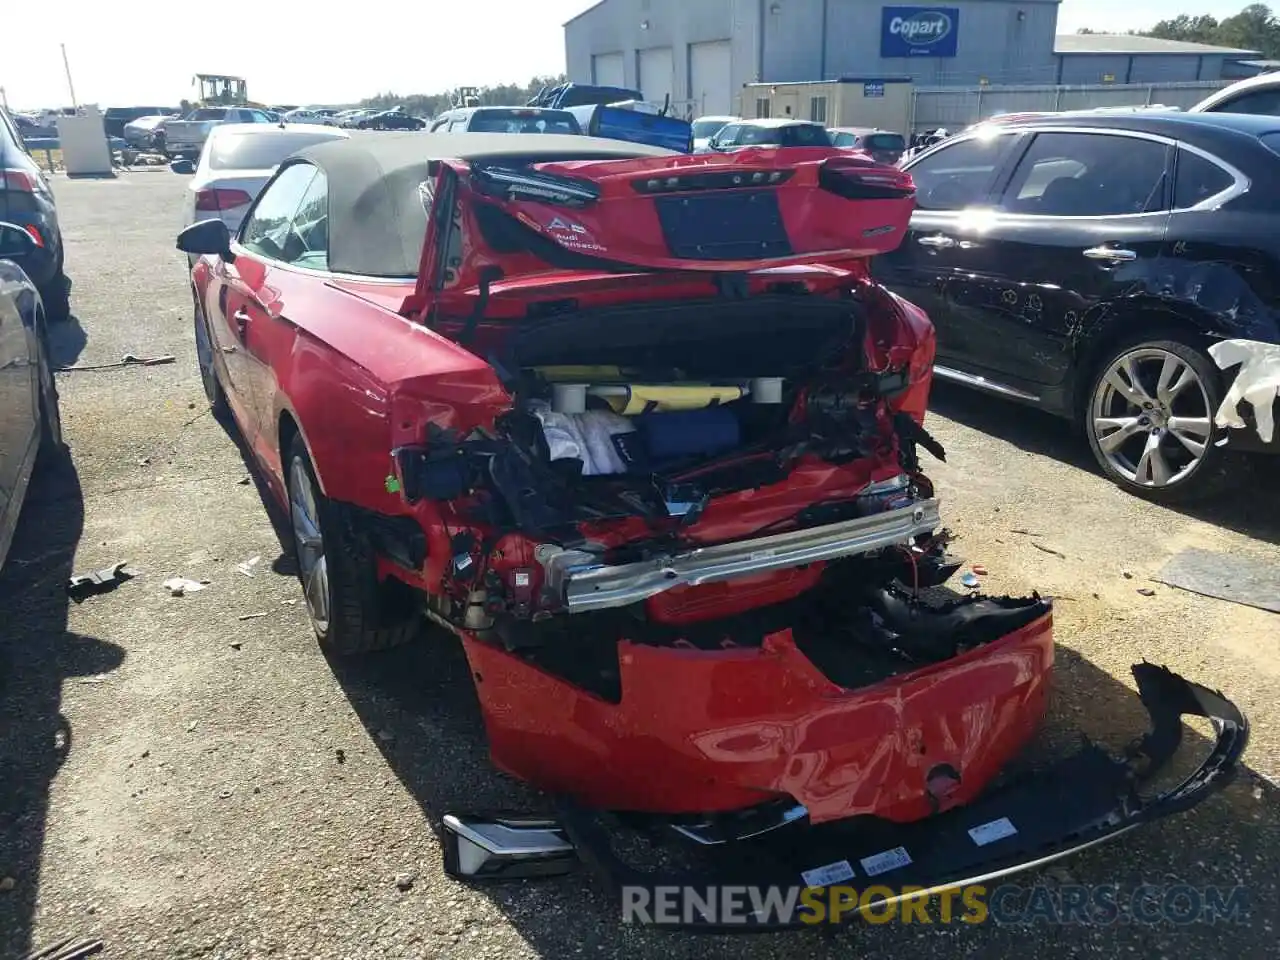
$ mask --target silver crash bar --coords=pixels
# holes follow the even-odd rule
[[[564,606],[572,614],[630,605],[673,588],[719,582],[753,574],[870,552],[907,542],[918,535],[934,531],[941,521],[938,500],[929,499],[858,519],[696,549],[622,565],[601,565],[594,554],[542,545],[536,554],[547,575],[547,586],[562,594]]]

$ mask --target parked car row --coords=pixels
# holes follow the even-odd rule
[[[751,147],[821,147],[825,146],[866,152],[878,162],[892,166],[898,164],[907,150],[906,139],[902,134],[873,127],[827,127],[822,123],[791,118],[773,118],[747,119],[717,116],[699,118],[693,121],[694,153],[722,152]]]

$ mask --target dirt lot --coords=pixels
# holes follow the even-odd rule
[[[286,559],[237,447],[206,411],[195,364],[190,299],[181,258],[173,247],[183,180],[166,172],[128,173],[113,181],[56,182],[66,233],[76,321],[55,333],[59,363],[103,363],[134,355],[174,354],[177,364],[59,374],[74,472],[39,478],[0,584],[0,873],[16,882],[0,899],[0,957],[13,957],[71,935],[102,937],[110,957],[344,958],[637,956],[862,957],[1000,956],[1033,951],[1040,960],[1086,955],[1164,957],[1275,956],[1280,837],[1280,617],[1174,591],[1146,580],[1174,553],[1188,546],[1274,555],[1280,538],[1274,466],[1245,493],[1205,513],[1174,512],[1127,497],[1092,473],[1085,445],[1052,419],[969,394],[939,388],[932,427],[949,449],[949,462],[933,469],[960,552],[988,567],[991,592],[1038,590],[1056,596],[1060,671],[1055,714],[1119,745],[1137,733],[1144,717],[1129,697],[1129,664],[1149,658],[1227,692],[1252,718],[1248,769],[1234,786],[1192,813],[1147,827],[1023,883],[1247,885],[1253,912],[1245,924],[1070,926],[862,926],[827,940],[810,933],[731,939],[622,928],[611,905],[583,877],[479,891],[445,879],[433,826],[450,806],[521,802],[523,790],[490,770],[464,663],[452,644],[427,643],[355,664],[329,664],[315,649]],[[69,605],[62,588],[68,575],[128,559],[144,574],[110,594]],[[212,582],[200,593],[173,599],[160,582],[174,574]],[[394,880],[404,872],[417,878],[406,892]],[[252,578],[236,567],[261,556]]]

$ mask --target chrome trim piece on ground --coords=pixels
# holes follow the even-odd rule
[[[509,878],[552,875],[573,869],[577,863],[574,847],[555,821],[535,818],[478,818],[446,814],[442,820],[446,850],[446,868],[452,875],[471,878],[492,877]]]
[[[571,614],[630,605],[679,586],[691,586],[724,581],[747,575],[871,552],[889,546],[906,543],[917,535],[934,531],[941,521],[938,500],[929,499],[896,509],[843,522],[702,548],[628,564],[612,565],[597,564],[591,555],[576,551],[542,552],[538,559],[548,571],[548,584],[562,585],[565,606]]]

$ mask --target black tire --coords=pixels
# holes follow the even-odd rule
[[[42,331],[39,370],[41,385],[39,400],[39,411],[41,419],[41,429],[39,458],[43,464],[54,464],[66,456],[66,447],[63,439],[58,392],[50,361],[47,340]]]
[[[197,362],[202,381],[203,388],[212,413],[217,418],[224,418],[230,414],[229,406],[225,393],[217,375],[216,366],[213,360],[213,339],[197,297],[193,291],[194,334],[197,352]]]
[[[417,636],[423,623],[419,612],[403,595],[378,581],[373,552],[366,538],[353,526],[349,512],[327,500],[322,494],[302,438],[294,436],[285,459],[285,477],[297,569],[309,615],[320,647],[327,653],[342,656],[360,655],[408,643]],[[308,575],[298,534],[298,512],[303,511],[294,487],[297,476],[305,479],[317,512],[321,546],[319,551],[325,562],[327,590],[325,597],[328,616],[319,616],[308,592]]]
[[[1157,503],[1184,503],[1216,497],[1235,484],[1244,473],[1242,458],[1216,445],[1223,434],[1213,421],[1224,396],[1223,376],[1211,359],[1197,347],[1179,337],[1158,334],[1151,339],[1135,339],[1111,351],[1095,369],[1081,407],[1083,428],[1094,456],[1106,477],[1126,491]],[[1146,371],[1157,364],[1170,370],[1182,365],[1194,375],[1195,381],[1176,394],[1172,404],[1158,396]],[[1106,387],[1109,375],[1125,362],[1138,373],[1142,388],[1136,394],[1152,405],[1138,405],[1114,387]],[[1099,417],[1115,421],[1133,419],[1136,423],[1119,452],[1113,445],[1109,453],[1103,445],[1126,432],[1127,426],[1100,438]],[[1151,443],[1156,443],[1160,463],[1177,471],[1165,470],[1165,482],[1157,481],[1155,468],[1142,466]],[[1170,429],[1169,424],[1199,422],[1207,417],[1207,435]],[[1188,439],[1204,450],[1198,457],[1187,445]],[[1119,406],[1127,407],[1123,417],[1111,412]],[[1131,452],[1143,449],[1136,464]],[[1184,375],[1180,372],[1170,379],[1176,382]],[[1127,470],[1126,463],[1137,467],[1136,471]]]
[[[61,323],[66,322],[71,318],[70,297],[70,283],[60,264],[58,271],[48,284],[39,290],[47,323]]]

